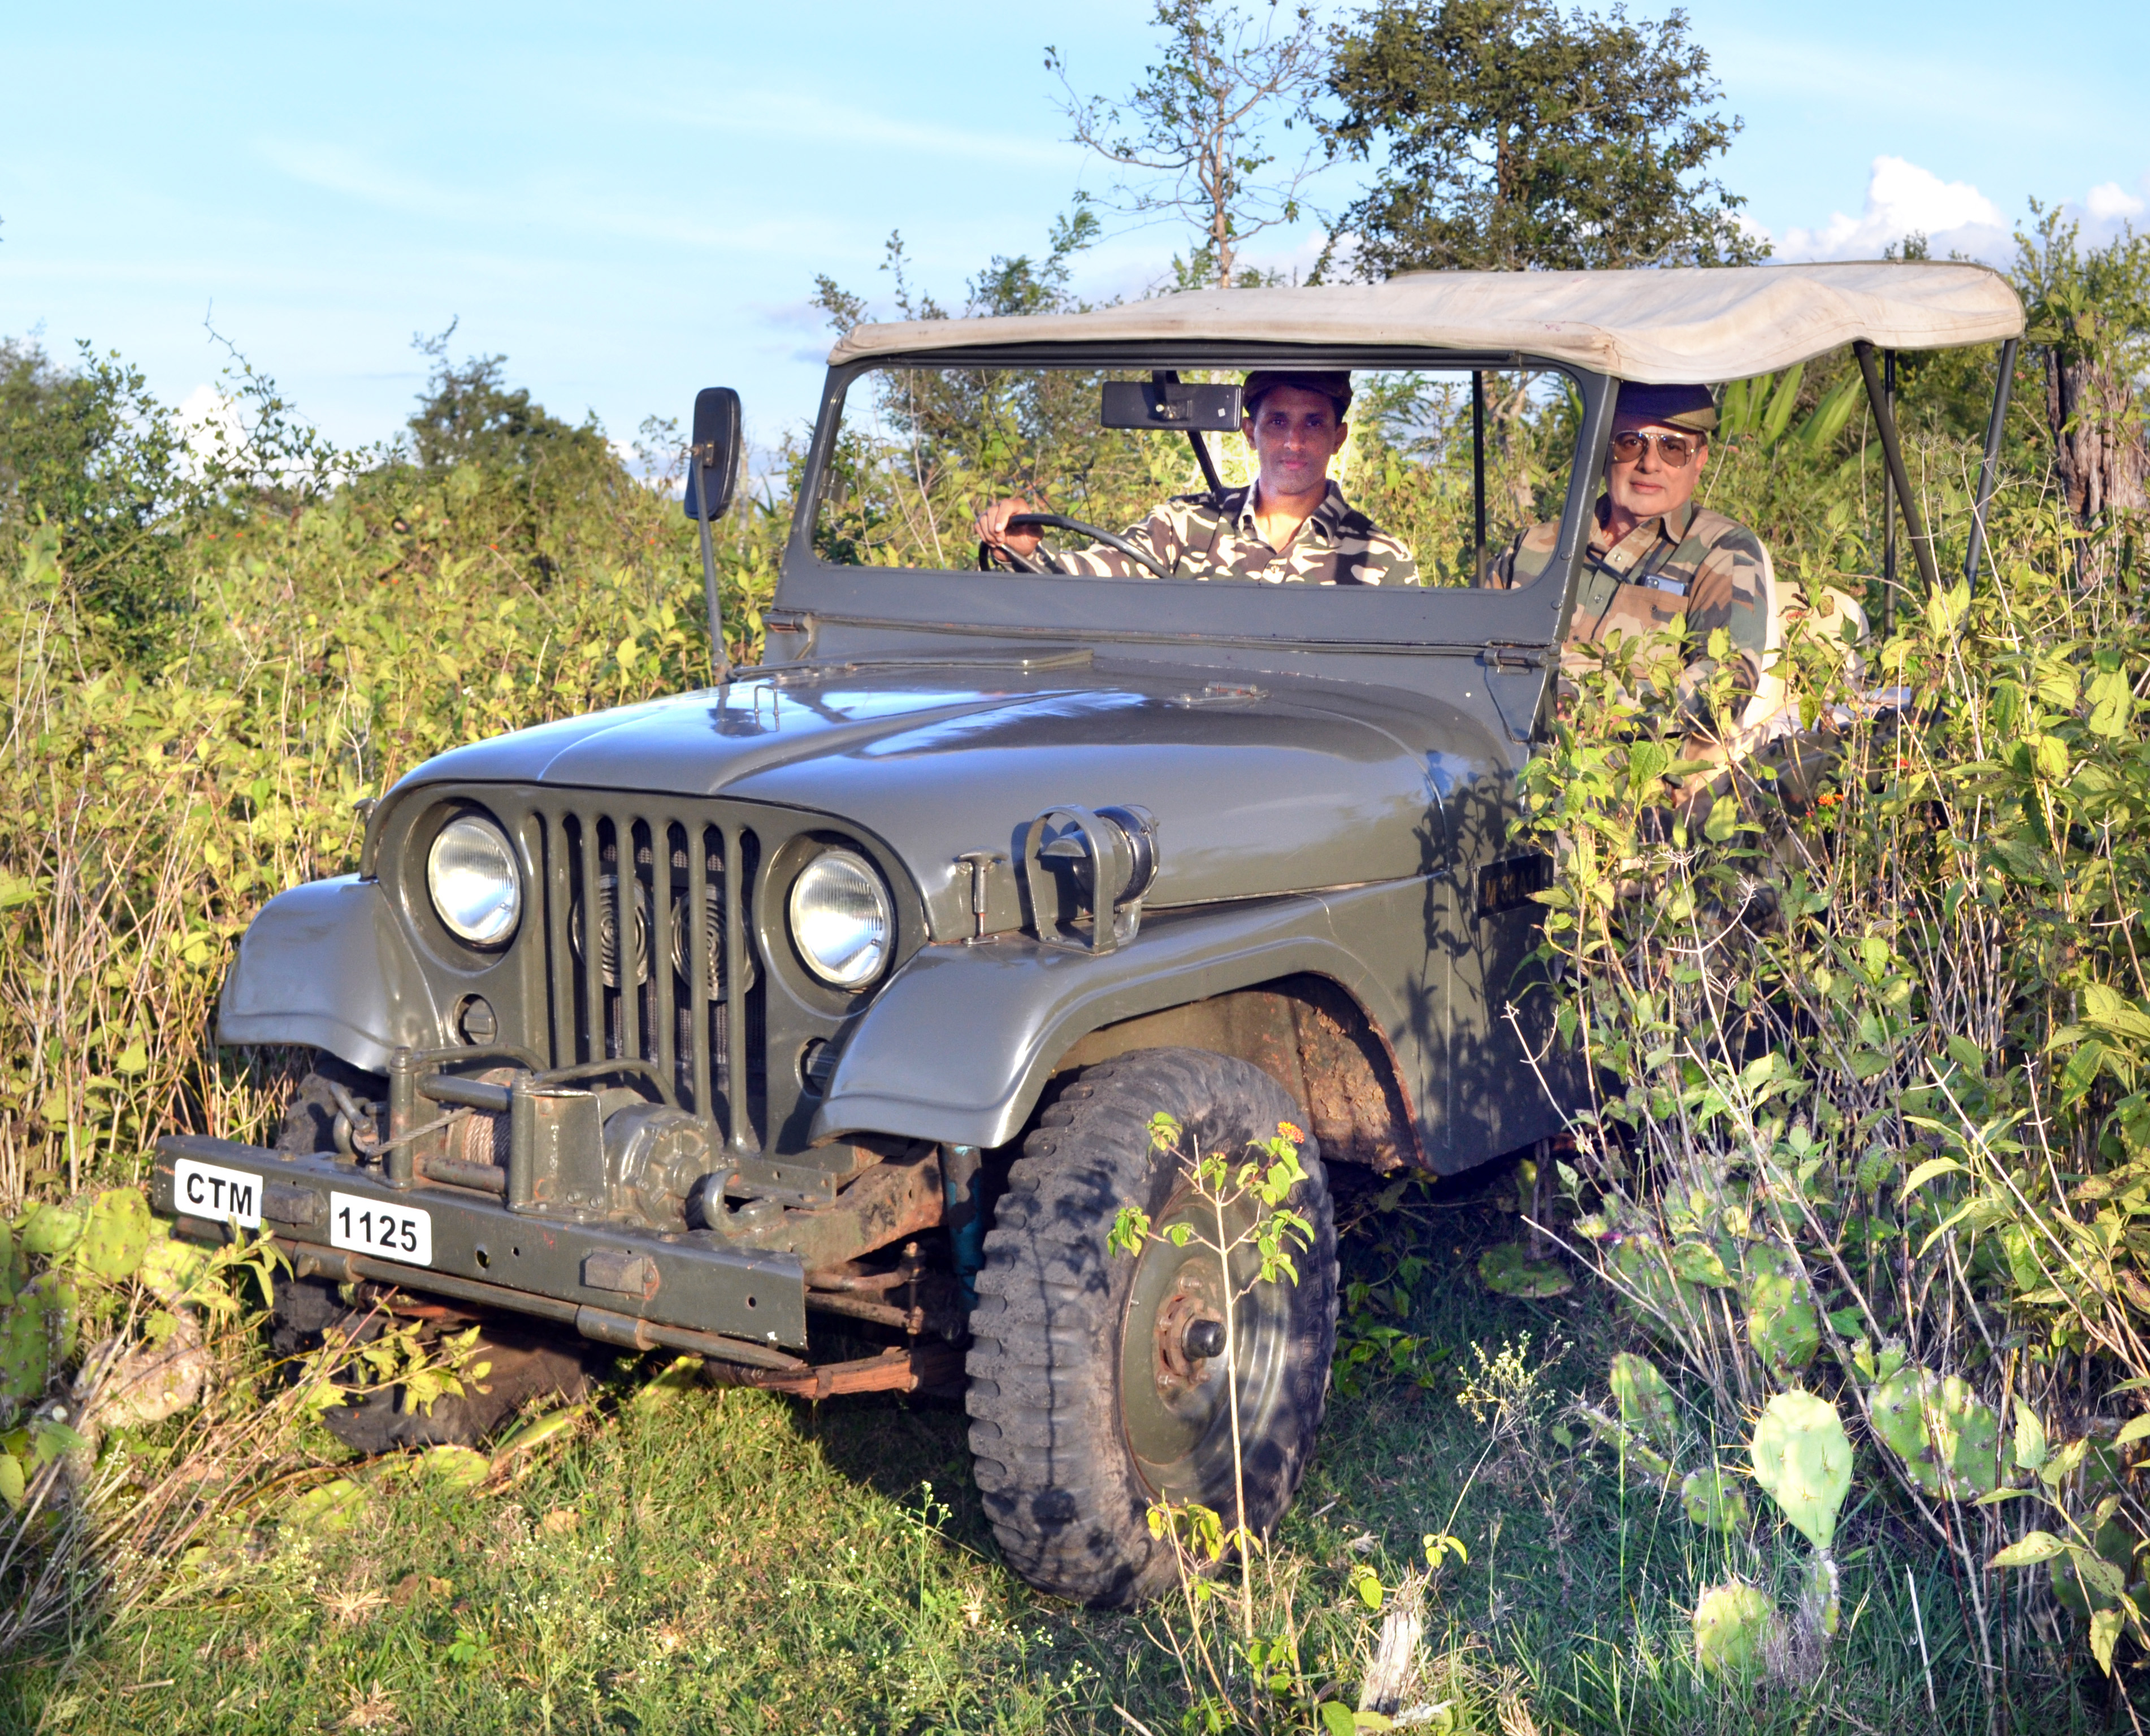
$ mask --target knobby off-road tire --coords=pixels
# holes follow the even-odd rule
[[[1207,1204],[1194,1196],[1182,1156],[1153,1149],[1151,1118],[1164,1110],[1182,1124],[1181,1152],[1242,1156],[1296,1114],[1284,1090],[1250,1063],[1190,1048],[1141,1051],[1087,1069],[1045,1113],[1013,1166],[987,1239],[967,1365],[971,1444],[984,1507],[1008,1563],[1035,1587],[1098,1607],[1124,1607],[1168,1589],[1177,1579],[1171,1546],[1152,1537],[1147,1515],[1155,1501],[1198,1501],[1237,1522],[1224,1358],[1188,1355],[1189,1328],[1222,1320],[1222,1274],[1214,1254],[1153,1237],[1139,1256],[1110,1254],[1106,1239],[1123,1206],[1145,1208],[1158,1231],[1184,1220],[1213,1243],[1218,1231]],[[1325,1410],[1335,1332],[1337,1284],[1334,1222],[1325,1172],[1310,1139],[1301,1155],[1307,1176],[1290,1203],[1315,1229],[1312,1246],[1296,1256],[1300,1279],[1255,1285],[1234,1311],[1247,1525],[1265,1537],[1284,1511],[1306,1468]],[[1234,1257],[1234,1289],[1253,1274],[1257,1259],[1250,1249]]]
[[[403,1447],[447,1444],[472,1446],[512,1421],[525,1403],[544,1397],[577,1400],[587,1396],[617,1353],[533,1320],[487,1312],[472,1361],[490,1365],[482,1381],[467,1383],[464,1395],[441,1398],[426,1412],[411,1405],[401,1386],[373,1390],[323,1413],[323,1423],[346,1446],[371,1455]],[[281,1275],[275,1282],[270,1314],[270,1345],[279,1357],[293,1358],[319,1348],[331,1327],[357,1341],[376,1337],[385,1324],[377,1309],[347,1305],[336,1281]],[[275,1148],[293,1155],[334,1151],[332,1128],[337,1107],[331,1081],[356,1101],[386,1101],[386,1082],[322,1053],[288,1102]]]

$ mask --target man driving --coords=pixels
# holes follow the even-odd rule
[[[1572,674],[1596,666],[1597,659],[1584,648],[1663,630],[1684,616],[1683,664],[1680,690],[1699,729],[1732,746],[1759,691],[1770,697],[1782,684],[1769,667],[1779,643],[1773,575],[1767,550],[1752,531],[1724,514],[1693,504],[1718,417],[1713,399],[1704,385],[1643,385],[1623,383],[1617,402],[1603,495],[1597,501],[1562,661]],[[1549,522],[1532,527],[1494,563],[1486,583],[1495,588],[1528,584],[1547,571],[1556,553],[1559,525]],[[1729,718],[1712,719],[1702,697],[1718,669],[1704,648],[1718,628],[1728,634],[1732,694]]]
[[[1327,469],[1346,438],[1352,391],[1349,373],[1259,370],[1248,375],[1242,387],[1242,432],[1256,457],[1257,480],[1247,487],[1172,498],[1125,535],[1173,577],[1332,585],[1416,584],[1418,573],[1411,550],[1350,505]],[[1102,542],[1078,551],[1041,550],[1042,534],[1037,528],[1009,529],[1012,517],[1040,510],[1037,502],[1012,497],[999,500],[977,515],[977,535],[997,557],[1012,554],[1062,573],[1102,577],[1153,577],[1147,567]]]

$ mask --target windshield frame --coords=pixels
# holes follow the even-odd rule
[[[992,346],[891,353],[831,367],[806,457],[773,606],[845,626],[1064,641],[1303,647],[1386,654],[1513,647],[1548,650],[1565,635],[1589,512],[1600,490],[1618,383],[1611,376],[1529,352],[1357,346],[1265,345],[1192,340],[1111,344]],[[1538,583],[1514,591],[1448,587],[1330,587],[978,572],[974,569],[845,566],[825,561],[814,548],[813,534],[849,390],[867,375],[901,368],[1042,367],[1117,368],[1529,370],[1565,377],[1583,402],[1553,564]]]

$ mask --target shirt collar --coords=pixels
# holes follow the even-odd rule
[[[1676,546],[1684,539],[1697,509],[1692,498],[1669,512],[1641,520],[1615,549],[1602,543],[1609,512],[1609,496],[1599,496],[1594,512],[1596,531],[1590,541],[1603,553],[1610,555],[1625,550],[1638,560],[1663,537]]]
[[[1311,531],[1332,545],[1337,542],[1342,522],[1350,508],[1337,482],[1332,477],[1326,482],[1323,499],[1303,525],[1299,534],[1303,540]],[[1242,488],[1228,493],[1223,501],[1226,514],[1241,533],[1257,537],[1260,535],[1254,512],[1255,485],[1251,482]]]

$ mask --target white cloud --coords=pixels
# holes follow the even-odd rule
[[[1945,181],[1930,171],[1900,157],[1883,155],[1874,159],[1862,214],[1855,218],[1838,213],[1818,229],[1790,228],[1777,240],[1776,256],[1784,260],[1874,259],[1913,232],[1923,233],[1937,258],[1957,250],[1976,257],[2006,249],[2010,232],[1999,209],[1971,184]]]
[[[2119,221],[2141,215],[2146,209],[2145,199],[2129,194],[2116,181],[2109,181],[2090,189],[2085,201],[2085,207],[2091,217],[2101,222]]]

